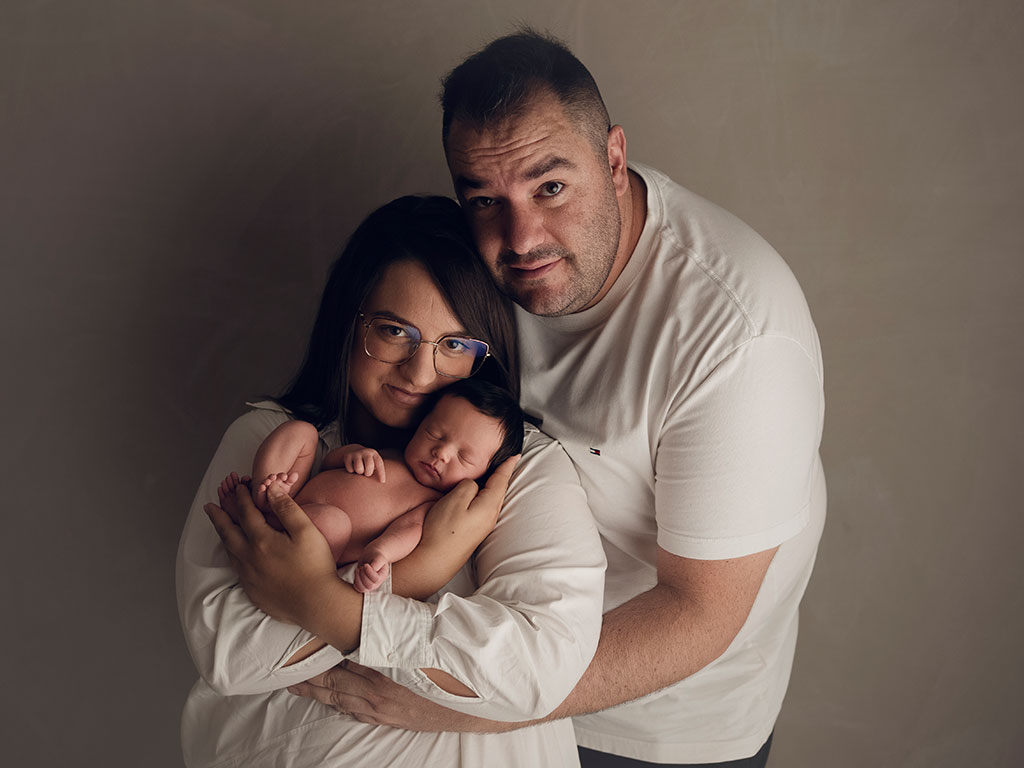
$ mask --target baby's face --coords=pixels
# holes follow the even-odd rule
[[[453,396],[444,396],[423,420],[405,450],[404,459],[417,481],[423,485],[442,491],[448,491],[464,479],[476,479],[482,476],[502,442],[503,436],[500,421],[479,411],[464,398]]]

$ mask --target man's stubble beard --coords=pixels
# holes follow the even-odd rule
[[[540,261],[553,255],[559,256],[568,268],[568,279],[564,290],[556,294],[542,287],[539,291],[527,289],[519,290],[498,278],[499,288],[530,314],[549,317],[563,316],[577,312],[586,307],[603,288],[614,265],[621,233],[621,215],[612,179],[608,175],[601,205],[587,221],[582,229],[586,236],[581,244],[587,255],[587,264],[581,267],[579,255],[560,245],[545,245],[533,250],[523,259],[513,254],[500,254],[498,258],[499,269],[510,261],[526,263]]]

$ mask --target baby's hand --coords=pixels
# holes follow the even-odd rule
[[[390,571],[390,564],[384,556],[378,553],[366,552],[360,560],[355,571],[353,585],[357,592],[364,593],[374,591],[385,581]]]
[[[386,482],[385,466],[382,458],[376,450],[357,444],[349,444],[338,449],[344,468],[351,473],[359,474],[369,477],[374,475],[375,471],[381,483]]]

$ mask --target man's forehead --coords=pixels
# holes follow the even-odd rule
[[[467,123],[453,125],[448,139],[447,154],[449,167],[457,187],[480,188],[493,173],[509,174],[519,180],[535,180],[553,171],[577,168],[579,152],[585,149],[583,140],[568,122],[560,121],[513,119],[495,126],[478,127]]]

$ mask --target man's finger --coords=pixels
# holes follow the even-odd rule
[[[350,698],[331,689],[313,685],[307,682],[303,682],[288,687],[287,690],[295,695],[313,699],[333,708],[342,713],[348,713],[350,710],[346,708],[346,700]]]
[[[359,676],[371,681],[377,678],[382,678],[385,676],[375,670],[357,663],[350,660],[346,660],[333,669],[341,669],[351,674]]]

